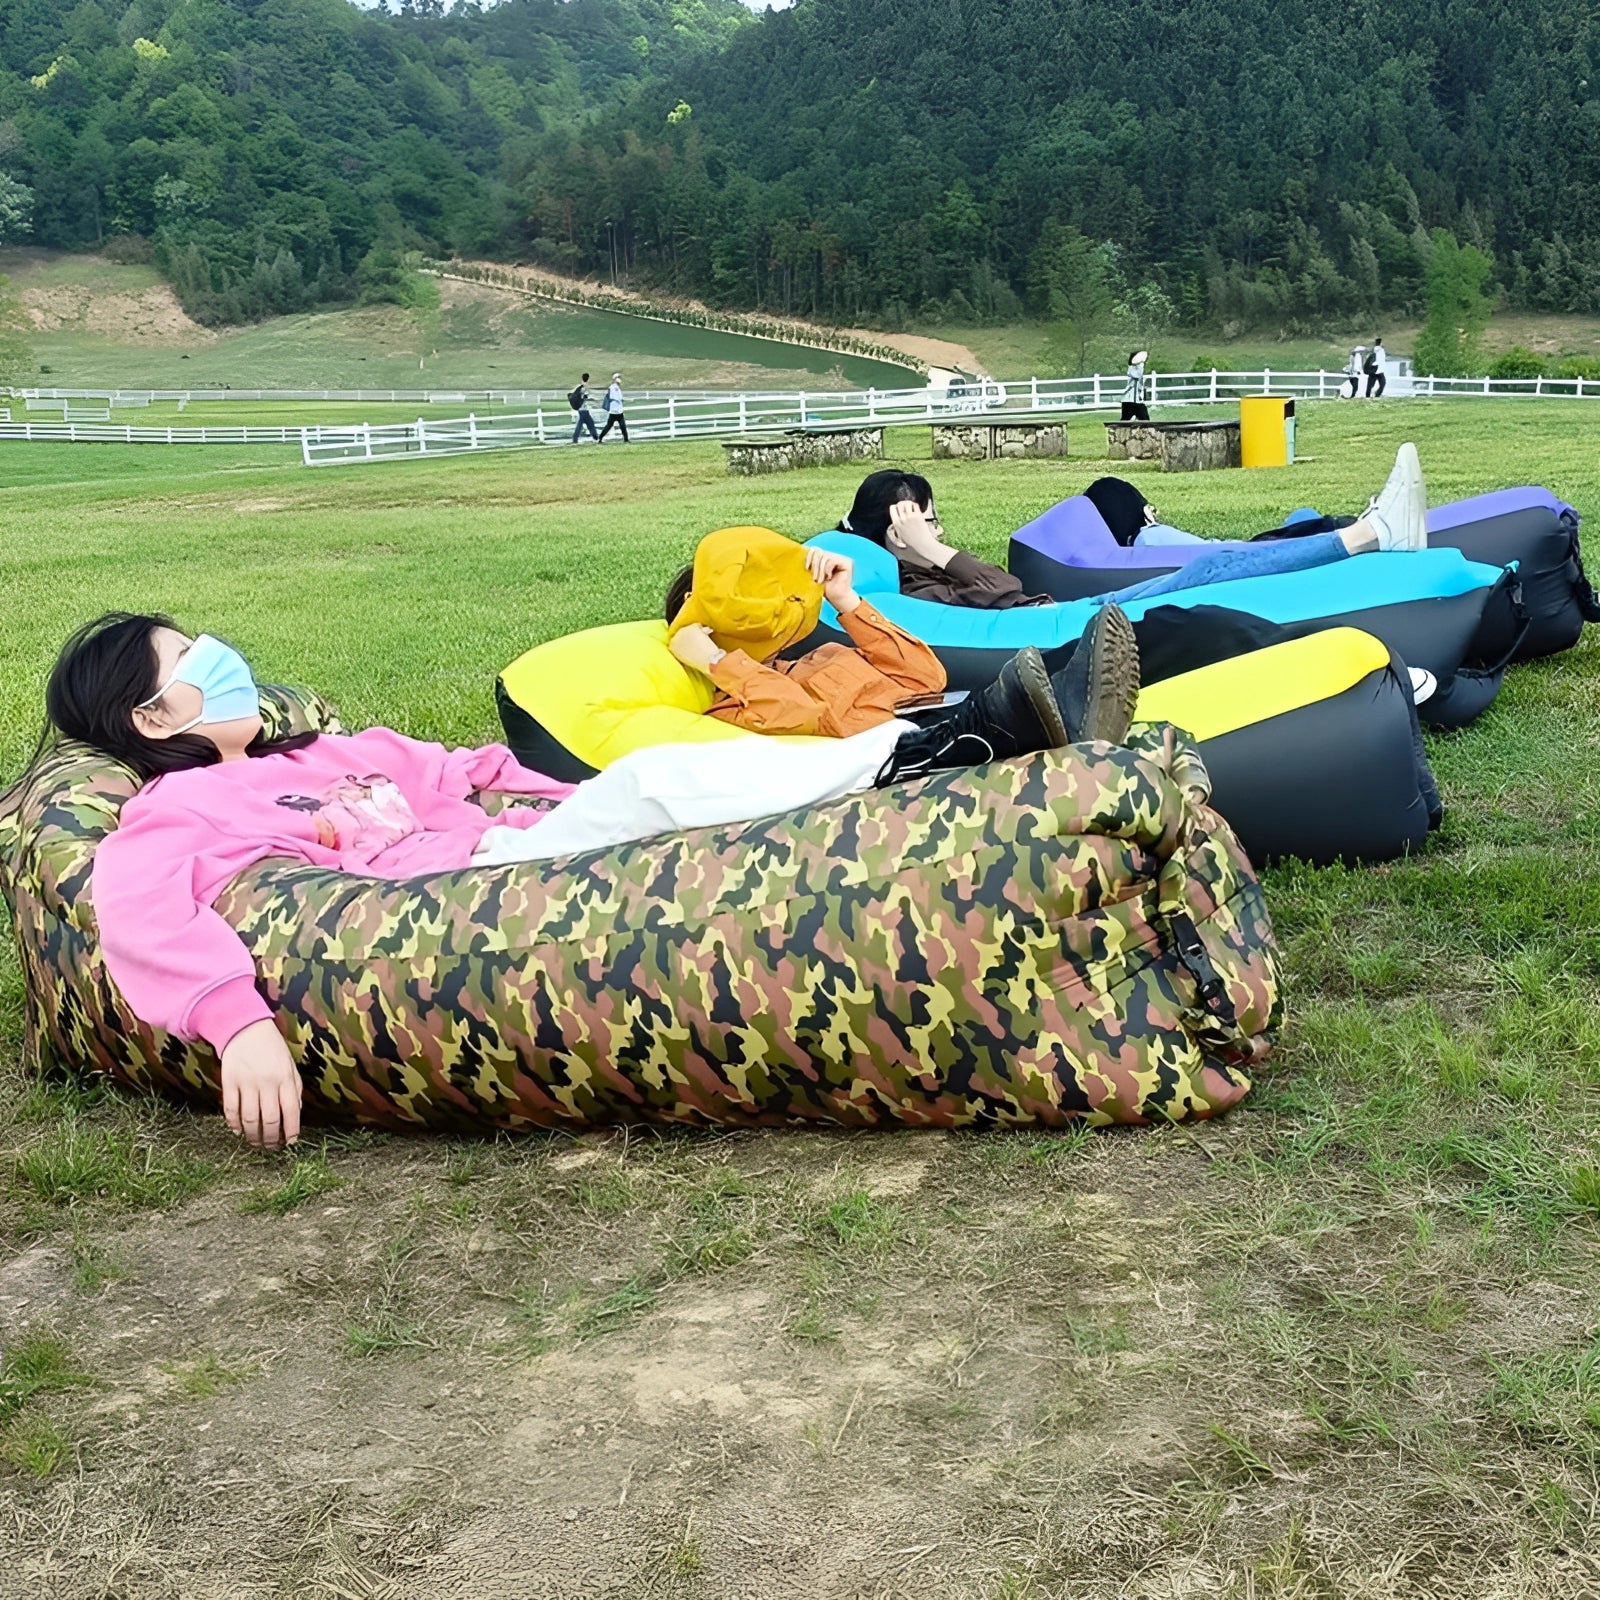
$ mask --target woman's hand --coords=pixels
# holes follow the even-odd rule
[[[228,1042],[221,1055],[223,1111],[229,1128],[255,1146],[273,1149],[296,1142],[299,1137],[302,1083],[287,1046],[273,1022],[262,1019],[243,1028]]]
[[[724,653],[716,644],[709,628],[699,624],[690,624],[673,634],[669,641],[669,647],[674,656],[686,666],[707,675]]]
[[[807,546],[804,552],[807,569],[815,581],[822,585],[825,597],[837,612],[843,615],[856,609],[861,602],[853,587],[853,561],[849,558],[819,547]]]
[[[954,549],[943,542],[925,512],[914,501],[904,500],[889,506],[888,544],[892,553],[903,553],[928,566],[944,568],[956,553]]]

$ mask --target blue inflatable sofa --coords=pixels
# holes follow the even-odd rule
[[[1365,555],[1307,571],[1216,583],[1129,604],[1125,609],[1136,624],[1153,609],[1211,607],[1246,613],[1302,634],[1337,626],[1356,628],[1380,638],[1405,664],[1427,669],[1438,679],[1438,691],[1419,709],[1431,727],[1463,726],[1492,702],[1522,626],[1514,576],[1497,565],[1470,561],[1457,549],[1432,549],[1415,553]],[[1096,608],[1088,599],[998,611],[957,607],[902,595],[896,559],[879,545],[854,535],[830,530],[809,541],[853,558],[857,590],[887,617],[926,642],[942,660],[953,688],[976,689],[990,682],[1010,655],[1029,644],[1046,651],[1076,642]],[[831,608],[825,606],[819,628],[787,654],[799,654],[830,640],[848,642]]]

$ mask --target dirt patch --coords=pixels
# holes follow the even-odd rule
[[[166,284],[113,293],[98,293],[82,285],[23,285],[18,294],[34,329],[48,333],[67,331],[100,336],[126,345],[151,346],[178,343],[202,345],[215,343],[220,335],[197,324],[184,312],[172,290]]]
[[[283,498],[238,499],[230,503],[228,508],[238,513],[259,514],[278,512],[296,507],[298,502]]]
[[[283,1173],[254,1162],[179,1211],[116,1222],[117,1279],[86,1293],[60,1245],[33,1246],[0,1272],[0,1306],[59,1335],[94,1379],[93,1390],[34,1402],[72,1434],[79,1466],[35,1487],[0,1472],[0,1595],[212,1600],[606,1597],[994,1600],[1235,1594],[1241,1568],[1324,1580],[1258,1592],[1398,1596],[1450,1591],[1474,1557],[1414,1496],[1434,1494],[1427,1451],[1398,1477],[1359,1443],[1342,1453],[1266,1385],[1303,1357],[1284,1331],[1293,1279],[1218,1292],[1228,1273],[1192,1209],[1221,1199],[1209,1163],[1178,1138],[1099,1139],[1086,1146],[907,1134],[860,1140],[791,1134],[659,1141],[618,1136],[454,1148],[397,1139],[327,1158],[336,1187],[281,1217],[240,1206]],[[1456,1369],[1479,1338],[1508,1349],[1581,1325],[1577,1297],[1545,1283],[1487,1299],[1471,1333],[1429,1352]],[[1543,1582],[1515,1592],[1576,1595],[1585,1572],[1575,1546],[1542,1550]],[[1405,1571],[1386,1572],[1364,1547],[1365,1534],[1414,1550]],[[1255,1361],[1238,1350],[1241,1313],[1278,1342]],[[741,1248],[685,1269],[697,1239],[738,1235]],[[1517,1588],[1511,1556],[1495,1591]]]
[[[845,334],[855,338],[872,341],[899,350],[932,367],[961,370],[979,376],[991,376],[980,358],[968,347],[957,342],[925,336],[858,329],[844,329]]]
[[[71,1268],[64,1251],[40,1245],[25,1250],[10,1260],[0,1264],[0,1357],[6,1339],[15,1339],[36,1324],[48,1322],[55,1310],[69,1298],[72,1287]]]

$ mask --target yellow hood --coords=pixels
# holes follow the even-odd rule
[[[692,623],[708,626],[719,648],[728,651],[738,649],[763,662],[809,634],[819,622],[823,590],[807,571],[802,546],[771,530],[758,527],[733,527],[710,533],[698,545],[694,562],[692,592],[669,629],[669,637]]]

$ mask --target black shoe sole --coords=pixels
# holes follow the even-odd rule
[[[1082,642],[1090,652],[1083,726],[1078,732],[1079,741],[1121,744],[1126,738],[1136,707],[1140,686],[1139,650],[1131,622],[1121,608],[1113,604],[1100,607]]]
[[[1045,663],[1037,648],[1030,646],[1021,650],[1015,658],[1018,680],[1049,742],[1046,748],[1060,748],[1070,742],[1070,736]]]

